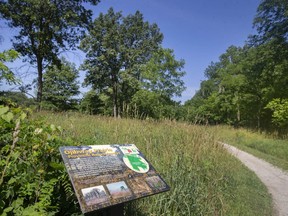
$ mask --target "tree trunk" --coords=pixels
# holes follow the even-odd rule
[[[237,113],[237,118],[238,124],[241,120],[241,113],[239,108],[238,106]]]
[[[117,105],[118,99],[118,92],[117,83],[118,82],[114,81],[113,86],[113,114],[114,118],[118,117],[118,103]]]
[[[43,58],[38,56],[37,57],[37,69],[38,75],[37,86],[38,84],[37,89],[37,97],[38,107],[38,111],[42,110],[41,109],[42,96],[43,90]]]

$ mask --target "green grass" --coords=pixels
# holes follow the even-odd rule
[[[228,127],[220,126],[222,127],[217,127],[219,132],[220,140],[227,143],[235,146],[258,157],[263,159],[280,168],[284,170],[288,170],[288,140],[273,139],[269,137],[265,136],[265,134],[254,133],[250,131],[243,129],[235,129]]]
[[[72,144],[79,145],[112,144],[121,143],[134,143],[143,152],[146,157],[167,182],[172,189],[168,192],[131,202],[125,207],[126,215],[158,215],[228,215],[272,215],[272,207],[271,199],[266,189],[256,176],[251,172],[237,160],[229,154],[217,143],[218,139],[218,135],[217,130],[206,127],[195,126],[167,121],[162,122],[133,120],[129,119],[116,119],[104,117],[83,115],[75,113],[70,113],[56,114],[43,112],[36,114],[39,117],[43,117],[50,123],[61,126],[64,130],[62,135],[67,141],[67,146]]]

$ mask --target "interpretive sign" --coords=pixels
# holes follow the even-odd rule
[[[60,147],[60,151],[80,205],[82,212],[86,213],[139,198],[170,190],[169,187],[144,156],[134,144],[124,144],[122,145],[102,145],[80,146],[70,146]]]

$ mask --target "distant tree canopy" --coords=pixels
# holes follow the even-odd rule
[[[37,99],[40,103],[42,99],[43,79],[43,72],[47,64],[59,64],[59,54],[60,52],[74,47],[81,37],[90,23],[92,14],[92,10],[86,10],[82,3],[89,2],[96,5],[100,0],[50,0],[46,1],[32,0],[0,0],[0,18],[6,19],[9,23],[10,27],[16,28],[20,31],[14,40],[13,45],[16,51],[25,56],[30,63],[36,65],[38,77],[37,84]]]
[[[101,99],[99,95],[93,90],[91,90],[84,94],[84,95],[81,101],[79,108],[80,111],[84,113],[92,115],[99,114],[107,114],[105,111],[105,105],[103,101]]]
[[[220,56],[218,62],[212,62],[205,72],[206,80],[201,83],[201,88],[191,100],[187,101],[185,105],[189,110],[188,119],[195,122],[215,124],[222,123],[237,125],[247,126],[260,129],[283,128],[288,126],[285,122],[287,112],[288,86],[288,43],[287,39],[288,33],[288,1],[284,0],[263,0],[259,6],[254,22],[258,34],[250,37],[248,44],[243,47],[230,46],[225,53]]]
[[[82,41],[80,47],[86,54],[86,58],[81,68],[86,71],[85,85],[91,85],[94,90],[105,100],[104,104],[113,108],[113,114],[115,117],[121,115],[127,111],[131,105],[132,99],[136,92],[142,89],[155,92],[161,95],[166,95],[171,98],[174,95],[180,95],[184,88],[184,84],[181,78],[185,73],[180,70],[184,67],[184,62],[175,60],[172,49],[163,49],[161,46],[163,36],[156,24],[150,24],[144,20],[143,15],[138,11],[133,15],[129,15],[125,17],[119,12],[115,12],[111,7],[106,14],[100,13],[99,17],[95,19],[88,33]]]
[[[24,93],[20,92],[10,91],[4,91],[0,92],[0,104],[3,105],[10,104],[10,105],[15,103],[16,104],[19,106],[26,107],[30,107],[35,105],[35,101],[32,99],[27,97]]]

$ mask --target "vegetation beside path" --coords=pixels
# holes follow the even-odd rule
[[[218,134],[214,129],[209,127],[195,126],[168,121],[164,122],[150,121],[143,121],[127,119],[117,119],[104,117],[83,115],[76,113],[72,113],[54,114],[50,112],[43,112],[36,115],[40,116],[50,123],[66,128],[62,134],[63,138],[76,145],[86,145],[120,143],[133,143],[137,145],[168,183],[171,187],[171,191],[169,192],[146,198],[135,201],[126,206],[126,215],[133,215],[252,215],[272,215],[272,206],[271,199],[265,187],[253,173],[232,156],[225,151],[217,144]]]
[[[44,112],[31,114],[24,112],[19,108],[11,108],[0,106],[0,168],[1,172],[0,193],[0,215],[82,215],[61,158],[59,152],[59,146],[68,145],[85,145],[123,143],[133,143],[137,145],[171,187],[171,191],[131,202],[125,206],[125,215],[207,215],[272,215],[271,199],[266,189],[256,176],[237,160],[223,149],[217,142],[218,134],[209,127],[196,126],[168,121],[144,121],[83,115],[76,113],[68,113],[56,114],[49,112]],[[35,119],[30,119],[32,114]]]
[[[231,127],[225,126],[221,126],[214,129],[218,131],[219,139],[220,141],[225,142],[238,148],[242,150],[252,154],[257,157],[263,159],[272,164],[284,170],[288,170],[288,139],[279,140],[281,139],[276,139],[271,136],[250,131],[246,129],[235,129]]]

